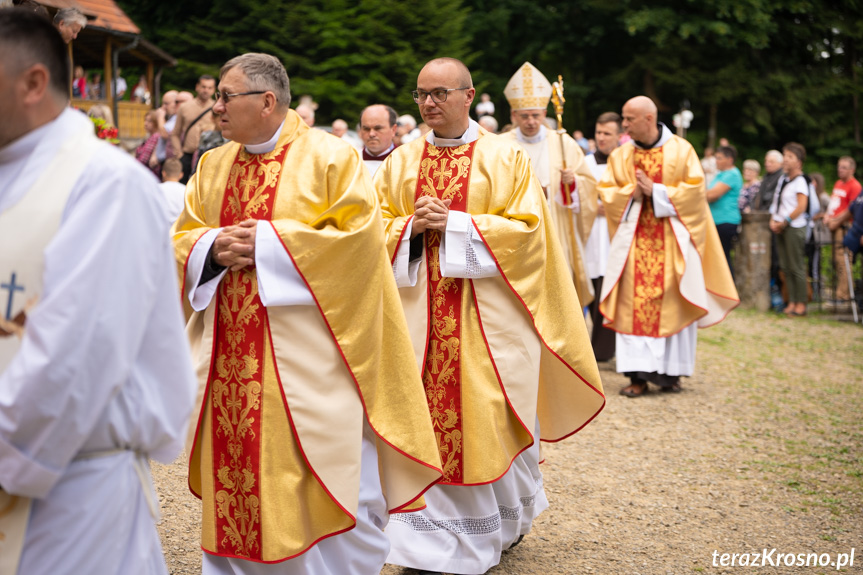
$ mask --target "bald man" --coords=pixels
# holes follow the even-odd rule
[[[433,129],[423,138],[401,145],[385,160],[375,176],[393,267],[422,377],[444,473],[444,481],[428,490],[424,511],[391,515],[386,532],[392,545],[387,562],[438,573],[482,574],[499,562],[501,551],[515,545],[531,528],[533,519],[547,507],[539,464],[539,438],[555,442],[585,426],[605,404],[602,388],[570,272],[552,226],[548,204],[527,152],[514,141],[489,134],[468,116],[475,93],[469,70],[458,60],[443,58],[430,61],[420,72],[413,95],[424,122]]]
[[[309,127],[314,127],[315,121],[315,113],[314,109],[310,106],[306,104],[301,104],[297,106],[296,111],[300,116],[304,123]]]
[[[648,381],[666,392],[681,392],[680,376],[691,376],[694,366],[698,327],[706,327],[720,321],[740,302],[707,204],[703,171],[695,151],[687,141],[672,134],[665,125],[658,123],[656,104],[645,96],[636,96],[623,106],[623,127],[633,140],[614,150],[608,160],[608,166],[599,183],[599,195],[605,207],[611,241],[608,264],[600,298],[600,311],[605,318],[604,325],[616,332],[616,369],[630,378],[630,384],[619,392],[628,397],[640,397],[648,392]]]

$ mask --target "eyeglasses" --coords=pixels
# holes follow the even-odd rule
[[[419,104],[424,103],[429,96],[431,96],[433,102],[438,104],[446,101],[450,91],[468,90],[472,87],[461,87],[463,88],[447,89],[443,89],[441,88],[430,91],[430,92],[422,90],[415,90],[411,92],[415,102]]]
[[[229,103],[230,99],[235,97],[248,95],[252,95],[263,94],[267,91],[251,91],[240,93],[227,93],[221,92],[217,90],[215,93],[215,99],[217,103],[221,99],[226,106]]]

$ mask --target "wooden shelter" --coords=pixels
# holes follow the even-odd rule
[[[40,0],[39,3],[48,8],[52,15],[60,8],[76,7],[88,18],[88,24],[69,45],[70,55],[74,66],[80,65],[86,70],[102,70],[103,97],[99,100],[74,98],[71,105],[86,111],[97,104],[106,104],[111,110],[121,139],[145,138],[144,115],[157,104],[162,68],[177,65],[174,58],[141,36],[140,29],[113,0]],[[113,88],[116,69],[126,67],[145,68],[148,86],[151,94],[150,103],[142,103],[115,99]],[[134,88],[137,79],[126,78],[130,94]]]

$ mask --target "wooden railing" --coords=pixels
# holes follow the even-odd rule
[[[147,112],[152,109],[149,105],[133,102],[122,101],[118,103],[118,119],[114,122],[118,127],[120,139],[141,139],[147,136],[144,126],[144,118]],[[110,107],[107,100],[86,100],[74,99],[70,102],[72,106],[81,110],[87,113],[95,104],[101,104]]]

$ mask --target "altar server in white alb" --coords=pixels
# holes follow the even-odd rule
[[[167,573],[154,520],[158,513],[158,502],[149,473],[148,457],[170,463],[181,451],[195,395],[194,375],[186,342],[163,197],[152,174],[128,155],[95,137],[93,125],[85,115],[68,107],[68,58],[60,34],[43,18],[19,9],[0,10],[0,244],[0,459],[0,574],[50,574],[146,575]]]
[[[534,171],[540,182],[547,200],[552,223],[558,237],[582,307],[587,305],[595,298],[590,280],[585,270],[584,250],[597,210],[596,180],[585,162],[585,156],[580,146],[567,133],[548,129],[545,124],[552,86],[543,74],[530,63],[525,62],[509,81],[504,92],[511,109],[511,121],[516,128],[502,136],[516,140],[528,153]]]
[[[598,199],[597,214],[585,246],[585,266],[587,274],[591,281],[596,296],[588,308],[592,321],[591,342],[597,362],[611,360],[615,354],[615,332],[603,326],[603,318],[599,311],[599,297],[607,265],[610,246],[610,240],[604,204]],[[608,157],[619,145],[622,128],[622,118],[617,112],[605,112],[598,117],[595,128],[594,137],[597,148],[596,152],[585,157],[586,162],[598,183],[607,168]]]

